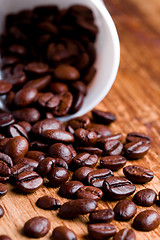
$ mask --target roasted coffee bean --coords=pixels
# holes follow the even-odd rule
[[[148,189],[143,189],[137,192],[134,196],[133,201],[138,205],[148,207],[152,206],[156,201],[157,197],[157,195],[155,191],[151,189],[147,188]]]
[[[84,166],[88,167],[92,167],[91,168],[95,166],[96,165],[98,160],[98,156],[94,154],[92,155],[88,153],[82,153],[78,154],[75,158],[74,156],[72,163],[73,162],[74,167],[79,168]]]
[[[11,157],[1,152],[0,153],[0,163],[1,161],[5,163],[10,167],[14,166],[13,165],[13,162],[11,158],[9,158]]]
[[[59,212],[59,216],[62,218],[71,219],[75,218],[79,215],[83,215],[94,211],[96,209],[97,205],[96,201],[89,199],[78,199],[74,200],[71,200],[65,203],[60,207]]]
[[[4,210],[2,206],[0,204],[0,219],[4,214]]]
[[[133,227],[138,230],[143,231],[149,231],[153,230],[158,227],[158,226],[160,223],[160,217],[158,213],[156,211],[152,210],[147,210],[140,212],[135,218],[133,222]]]
[[[4,152],[4,149],[7,143],[11,138],[5,138],[1,140],[0,143],[0,152]]]
[[[64,160],[59,158],[55,158],[55,167],[61,167],[66,169],[67,171],[68,169],[68,164],[67,164],[65,160],[64,162]]]
[[[65,183],[68,179],[69,177],[69,173],[65,168],[59,167],[55,167],[50,171],[49,178],[49,182],[52,187],[58,187]]]
[[[79,168],[75,171],[73,175],[73,179],[77,180],[85,184],[86,182],[87,184],[87,176],[91,171],[92,173],[93,169],[89,167],[83,167]]]
[[[47,130],[43,131],[43,133],[42,134],[45,139],[50,141],[57,142],[69,143],[73,143],[74,141],[74,136],[70,133],[66,131],[58,129],[59,130]]]
[[[7,94],[9,91],[10,93],[10,91],[12,88],[12,84],[8,82],[6,82],[2,80],[0,80],[0,95]]]
[[[89,224],[88,227],[88,231],[89,235],[92,239],[99,240],[103,240],[107,239],[111,237],[116,233],[116,229],[114,225],[107,223],[97,223],[93,224]]]
[[[20,163],[18,163],[14,165],[11,169],[11,176],[13,177],[17,177],[15,176],[23,172],[28,171],[32,171],[36,169],[34,167],[29,165],[30,164],[26,164],[22,162]]]
[[[102,188],[103,186],[103,184],[104,180],[108,178],[109,177],[113,176],[113,172],[111,170],[107,169],[97,169],[99,170],[94,170],[88,174],[87,179],[87,180],[89,184],[90,185],[91,185],[98,188]]]
[[[19,136],[26,137],[24,138],[28,139],[28,136],[26,132],[21,126],[17,124],[12,124],[14,125],[10,125],[8,129],[9,137],[14,137]]]
[[[11,240],[11,238],[5,235],[0,235],[0,240]]]
[[[60,99],[58,106],[55,107],[52,112],[54,116],[60,117],[61,116],[65,116],[69,111],[71,107],[73,101],[73,97],[71,93],[70,92],[66,92],[64,93],[63,93],[59,95]]]
[[[71,152],[72,156],[72,160],[77,154],[77,153],[73,146],[71,145],[67,145],[67,146]]]
[[[109,124],[116,120],[116,116],[112,113],[98,110],[94,109],[92,112],[93,117],[96,122],[99,123],[108,125]]]
[[[16,93],[14,101],[16,105],[21,107],[25,107],[29,105],[33,102],[34,102],[37,96],[38,92],[35,88],[29,87],[25,88],[20,90]]]
[[[79,181],[70,181],[65,183],[60,187],[60,188],[58,193],[63,197],[67,198],[71,198],[71,199],[76,197],[76,193],[80,188],[84,187],[83,183],[82,183]]]
[[[49,146],[49,145],[50,144],[39,141],[33,141],[32,143],[31,141],[29,145],[31,150],[36,151],[42,151],[46,152],[48,150]]]
[[[8,190],[7,186],[2,183],[0,183],[0,197],[5,195],[6,193],[7,195]]]
[[[4,130],[2,129],[5,127],[7,127],[15,122],[14,118],[13,117],[10,113],[2,112],[0,114],[0,129]]]
[[[17,124],[21,126],[26,132],[27,133],[29,133],[31,131],[32,127],[30,123],[25,121],[19,121]]]
[[[39,151],[28,151],[25,155],[26,158],[30,158],[36,160],[38,162],[42,161],[46,156],[47,155],[43,152]]]
[[[36,205],[40,208],[47,210],[56,210],[61,207],[61,204],[59,200],[54,198],[50,196],[45,196],[41,197],[37,200]]]
[[[30,123],[32,123],[37,122],[40,118],[40,114],[38,110],[34,108],[23,108],[21,109],[20,109],[13,111],[13,115],[17,121],[26,121]]]
[[[76,198],[81,199],[85,198],[88,199],[92,199],[96,201],[100,200],[102,198],[103,194],[102,190],[101,190],[98,188],[91,186],[85,186],[81,187],[81,188],[77,190],[76,194]]]
[[[47,76],[43,76],[39,78],[32,80],[28,81],[23,87],[24,88],[28,88],[30,87],[35,89],[39,91],[41,91],[46,88],[49,84],[51,80],[51,76],[49,75],[45,75]]]
[[[47,73],[49,69],[48,65],[42,62],[32,62],[27,64],[26,64],[24,68],[25,71],[30,74],[38,75],[42,75]]]
[[[63,240],[61,239],[68,240],[77,240],[77,238],[74,232],[65,226],[58,226],[60,227],[56,227],[53,232],[52,235],[51,239],[54,240]]]
[[[109,177],[104,180],[103,188],[104,190],[104,195],[106,195],[106,197],[113,199],[122,199],[134,193],[136,188],[135,187],[128,179],[122,177],[118,177],[114,176],[113,177]]]
[[[123,156],[119,155],[114,155],[116,156],[106,156],[101,158],[100,162],[100,166],[101,168],[105,168],[109,169],[113,171],[116,171],[123,167],[126,163],[127,161]]]
[[[96,147],[77,147],[77,151],[81,153],[81,152],[84,153],[85,152],[91,154],[91,155],[96,154],[97,156],[101,156],[103,152],[102,150]]]
[[[146,143],[150,143],[151,141],[150,137],[144,134],[135,132],[130,132],[132,133],[128,133],[126,139],[127,142],[140,141],[142,141]]]
[[[0,162],[0,176],[3,177],[9,177],[11,173],[11,171],[7,164],[5,162],[1,161]]]
[[[76,118],[69,121],[68,122],[68,126],[69,126],[75,130],[79,128],[83,128],[85,129],[89,127],[91,123],[90,124],[90,119],[86,116],[81,116],[83,117]]]
[[[16,180],[16,186],[21,192],[26,193],[30,193],[34,192],[43,184],[43,180],[39,175],[39,174],[33,171],[25,171],[27,172],[23,172],[17,175]]]
[[[105,145],[104,143],[104,147],[105,153],[108,155],[112,155],[110,156],[115,155],[120,155],[122,152],[123,148],[123,144],[118,140],[108,140],[110,141],[106,141]]]
[[[129,159],[138,159],[143,157],[148,151],[150,147],[150,145],[146,142],[143,141],[143,140],[140,140],[136,141],[130,142],[124,145],[124,152],[125,156]]]
[[[59,105],[60,101],[60,96],[56,95],[54,95],[54,94],[50,92],[45,92],[47,93],[40,93],[38,97],[38,103],[42,108],[47,110],[50,111],[54,110],[54,108],[55,108]]]
[[[99,209],[101,210],[97,210],[91,213],[90,212],[89,219],[92,224],[93,223],[109,223],[113,220],[115,215],[113,210],[111,209]]]
[[[130,201],[132,200],[124,199],[126,200],[123,200],[119,202],[118,202],[114,208],[115,215],[115,219],[121,221],[127,221],[131,219],[136,214],[137,210],[137,208],[134,202]]]
[[[65,64],[62,64],[58,66],[54,69],[54,75],[57,79],[62,80],[73,81],[79,79],[80,75],[79,71],[75,68],[69,65]]]
[[[136,183],[146,183],[152,180],[154,176],[153,170],[152,172],[150,169],[140,166],[136,165],[130,165],[123,168],[124,175],[126,176],[126,178]]]
[[[105,147],[104,146],[107,141],[115,140],[117,140],[121,141],[122,139],[122,134],[120,133],[116,134],[115,134],[108,136],[99,138],[97,142],[97,146],[101,147]]]
[[[32,168],[37,168],[38,164],[38,161],[35,160],[30,158],[23,157],[19,157],[14,159],[14,164],[18,164],[21,163],[34,167]]]
[[[72,114],[78,112],[80,108],[81,108],[84,101],[84,94],[83,93],[79,91],[80,92],[76,92],[73,96],[73,100],[72,105],[69,112],[71,113],[69,114]]]
[[[23,46],[19,44],[12,44],[8,49],[8,51],[16,55],[24,56],[26,53],[26,48]]]
[[[21,71],[17,72],[19,71],[16,72],[12,74],[6,78],[5,77],[5,81],[10,83],[15,87],[21,87],[26,81],[27,80],[26,75],[23,71]]]
[[[85,84],[83,82],[79,81],[74,81],[71,85],[71,89],[72,87],[74,92],[76,90],[78,92],[82,92],[84,96],[87,94],[87,88]]]
[[[42,237],[46,235],[50,229],[50,223],[48,219],[44,217],[38,216],[39,217],[35,217],[27,221],[24,226],[24,232],[27,237],[34,238],[38,238]]]
[[[50,85],[50,91],[55,94],[58,94],[66,92],[69,90],[67,84],[59,82],[52,82]]]
[[[54,158],[49,157],[45,158],[41,161],[39,163],[37,168],[37,172],[42,176],[40,177],[44,177],[43,178],[47,176],[47,175],[55,165],[55,160],[56,162],[55,158]]]
[[[134,231],[132,229],[128,229],[127,228],[123,229],[118,232],[114,235],[113,240],[135,240],[136,238]]]
[[[106,137],[111,135],[111,132],[107,126],[102,124],[93,124],[92,122],[91,128],[90,126],[89,130],[92,131],[96,132],[97,136],[98,139],[102,137]]]
[[[18,157],[23,157],[26,153],[28,151],[29,145],[28,141],[26,140],[27,139],[21,136],[18,136],[13,138],[8,141],[4,148],[4,153],[8,155],[13,159],[17,158]]]
[[[80,143],[81,144],[85,146],[94,146],[97,140],[97,134],[93,131],[89,131],[82,128],[78,128],[80,129],[76,129],[74,133],[75,137],[78,143],[79,141]]]
[[[61,143],[56,143],[52,145],[51,145],[49,149],[49,156],[53,157],[54,158],[60,158],[67,162],[68,166],[71,163],[72,159],[72,154],[68,147],[65,145]]]

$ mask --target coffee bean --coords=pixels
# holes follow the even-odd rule
[[[26,132],[21,126],[17,124],[12,124],[14,125],[10,125],[8,129],[9,135],[9,137],[13,137],[20,136],[25,137],[28,141],[28,136]]]
[[[74,92],[76,90],[78,92],[82,92],[84,96],[87,94],[87,90],[86,86],[83,82],[79,81],[74,81],[71,85],[71,89],[72,87]]]
[[[2,128],[7,127],[15,122],[15,121],[13,117],[10,113],[2,112],[0,114],[0,129],[4,129]]]
[[[147,188],[148,189],[143,189],[137,192],[134,196],[133,201],[138,205],[148,207],[152,206],[156,201],[157,197],[157,195],[155,191],[151,189]]]
[[[4,162],[5,163],[10,167],[14,166],[13,165],[13,162],[11,158],[7,155],[1,152],[0,153],[0,161]]]
[[[38,92],[35,88],[29,87],[25,88],[20,90],[16,93],[14,101],[16,105],[21,107],[25,107],[29,105],[33,102],[34,102],[37,96]]]
[[[54,75],[57,79],[62,80],[67,80],[72,81],[77,80],[80,76],[80,75],[79,71],[75,68],[69,65],[65,64],[62,64],[60,65],[54,69]]]
[[[116,233],[116,229],[114,225],[107,223],[98,223],[94,224],[89,224],[88,227],[88,232],[90,237],[96,240],[104,240],[111,237]]]
[[[104,146],[107,141],[117,140],[121,141],[122,139],[122,134],[120,133],[116,134],[113,134],[109,136],[99,138],[97,141],[97,146],[101,147],[105,147]]]
[[[160,217],[158,213],[156,211],[152,210],[147,210],[140,212],[135,218],[133,222],[133,227],[138,230],[143,231],[149,231],[153,230],[158,227],[158,226],[160,223]]]
[[[76,197],[76,193],[80,188],[84,187],[83,183],[82,183],[78,181],[71,181],[64,183],[60,188],[58,193],[63,197],[68,198],[74,198]]]
[[[75,171],[73,175],[73,179],[75,179],[85,184],[87,181],[87,176],[92,170],[93,172],[93,169],[89,167],[82,167],[80,168],[79,168]]]
[[[92,155],[88,153],[81,153],[79,154],[75,157],[73,159],[73,163],[74,167],[79,168],[84,166],[88,167],[92,167],[91,168],[95,166],[96,165],[98,160],[98,156],[94,154]]]
[[[143,157],[148,151],[150,147],[150,145],[148,143],[143,141],[144,140],[140,140],[136,141],[130,142],[124,145],[124,153],[127,158],[132,159],[138,159]]]
[[[127,228],[123,229],[118,232],[114,235],[113,240],[135,240],[136,238],[134,231],[132,229],[128,229]]]
[[[86,116],[81,116],[83,117],[76,118],[69,121],[68,122],[68,126],[69,126],[75,130],[79,128],[83,128],[85,129],[89,127],[91,123],[90,124],[90,119]]]
[[[128,133],[126,139],[127,142],[140,141],[142,141],[146,143],[150,143],[151,141],[150,137],[144,134],[135,132],[130,132],[132,133]]]
[[[12,88],[12,84],[8,82],[6,82],[2,80],[0,80],[0,95],[7,94],[9,91],[10,93],[10,91]]]
[[[45,196],[41,197],[37,200],[36,205],[40,208],[47,210],[56,210],[61,207],[61,204],[59,200],[54,198],[50,196]]]
[[[2,183],[0,183],[0,197],[5,195],[6,194],[8,190],[7,186]]]
[[[25,121],[19,121],[17,124],[21,126],[26,132],[27,133],[29,133],[30,132],[32,127],[31,124]]]
[[[34,151],[34,150],[37,151],[42,151],[46,152],[48,149],[49,145],[50,144],[39,141],[32,141],[34,142],[30,142],[29,147],[30,145],[30,149]]]
[[[24,228],[24,232],[27,237],[35,238],[39,238],[45,236],[48,232],[50,229],[50,223],[48,219],[44,217],[39,216],[37,217],[32,218],[25,223]]]
[[[38,103],[40,106],[41,107],[45,110],[50,111],[54,110],[59,104],[60,102],[60,96],[52,94],[51,92],[48,92],[44,93],[40,93],[38,97]]]
[[[57,117],[68,115],[67,114],[69,111],[71,107],[73,101],[73,97],[71,93],[69,91],[64,93],[63,93],[59,95],[60,99],[59,104],[54,108],[52,112],[54,116],[58,116]]]
[[[42,176],[40,177],[44,177],[42,178],[46,177],[53,167],[54,165],[55,167],[55,160],[56,162],[55,158],[48,157],[46,158],[45,158],[41,161],[39,163],[37,168],[37,172]]]
[[[13,111],[13,115],[17,121],[26,121],[30,123],[32,123],[37,122],[40,118],[40,114],[38,110],[34,108],[23,108],[21,109],[20,109]]]
[[[114,208],[115,215],[115,219],[121,221],[127,221],[131,219],[136,214],[137,210],[137,208],[135,204],[130,200],[126,199],[124,200],[123,200],[117,203],[115,207]]]
[[[27,80],[26,75],[23,71],[21,71],[17,72],[19,71],[16,72],[12,74],[6,78],[5,77],[5,81],[10,83],[15,87],[21,87],[26,81]]]
[[[125,177],[132,181],[136,183],[146,183],[152,180],[154,176],[153,170],[152,172],[150,169],[140,166],[136,165],[130,165],[123,168],[124,175],[127,176]]]
[[[55,167],[61,167],[66,169],[67,170],[68,170],[68,166],[66,162],[67,161],[63,161],[65,160],[59,158],[55,158]]]
[[[58,226],[60,227],[56,227],[53,232],[52,235],[51,239],[56,240],[63,240],[61,239],[68,240],[77,240],[77,238],[74,232],[68,228],[64,226]]]
[[[106,142],[104,146],[105,153],[108,155],[120,155],[123,149],[123,144],[118,140],[110,140]]]
[[[72,156],[71,152],[67,146],[61,143],[56,143],[52,145],[51,145],[49,149],[49,156],[53,157],[54,158],[60,158],[67,162],[68,166],[70,164],[72,160]]]
[[[57,142],[70,143],[74,142],[74,136],[70,133],[66,131],[62,130],[58,130],[60,129],[56,130],[47,130],[43,131],[43,133],[42,134],[45,139],[50,141]]]
[[[2,206],[0,204],[0,219],[4,214],[4,210]]]
[[[43,180],[36,172],[32,171],[25,171],[27,172],[23,172],[17,175],[16,180],[16,186],[21,192],[26,193],[30,193],[34,192],[43,184]]]
[[[102,188],[103,186],[103,184],[104,180],[108,178],[109,177],[113,176],[113,172],[111,170],[107,169],[97,169],[99,170],[94,170],[88,174],[87,179],[87,180],[90,186],[91,185],[95,187]]]
[[[67,145],[67,146],[69,149],[72,155],[72,160],[77,154],[77,153],[73,146],[71,145]]]
[[[98,139],[102,137],[106,137],[111,135],[111,132],[107,126],[102,124],[94,124],[92,123],[91,127],[87,130],[94,131],[97,135],[97,137]]]
[[[14,165],[11,169],[11,176],[14,177],[15,177],[19,174],[26,171],[33,171],[36,169],[34,167],[29,165],[30,164],[26,164],[22,162],[20,163],[18,163]]]
[[[11,175],[11,171],[7,164],[5,162],[1,161],[0,162],[0,176],[3,177],[9,177]]]
[[[48,72],[49,68],[48,65],[42,62],[33,62],[26,64],[24,70],[30,74],[38,75],[42,75]]]
[[[52,82],[50,85],[50,91],[55,94],[58,94],[63,93],[68,91],[69,89],[67,85],[67,84],[59,82]]]
[[[45,75],[47,76],[43,76],[39,78],[32,80],[31,80],[26,83],[25,84],[23,87],[24,88],[28,88],[30,87],[35,89],[39,91],[41,91],[46,88],[49,84],[51,80],[51,76],[49,75]]]
[[[80,108],[81,108],[84,101],[84,94],[81,92],[80,91],[76,92],[73,96],[73,100],[72,105],[69,112],[72,114],[78,112]]]
[[[90,212],[89,219],[92,224],[93,223],[109,223],[113,220],[115,215],[113,210],[111,209],[99,209],[101,210],[97,210],[91,213]]]
[[[13,159],[17,158],[18,157],[23,157],[26,153],[28,150],[29,146],[28,142],[25,137],[19,136],[18,136],[13,138],[8,141],[4,148],[4,153],[8,155]]]
[[[7,141],[8,143],[11,138],[5,138],[1,140],[0,143],[0,152],[4,152],[4,149],[7,143]]]
[[[93,131],[89,131],[82,128],[78,128],[80,129],[76,129],[74,133],[76,140],[81,144],[85,146],[94,146],[97,140],[97,134]]]
[[[39,162],[43,160],[46,156],[47,155],[43,152],[39,151],[28,151],[25,155],[26,158],[34,159],[35,161]]]
[[[97,156],[101,156],[103,152],[102,150],[96,147],[77,147],[77,151],[81,153],[81,152],[84,153],[85,152],[91,154],[91,155],[96,154]]]
[[[92,112],[93,117],[96,122],[99,123],[108,125],[109,124],[116,120],[116,116],[112,113],[98,110],[94,109]]]
[[[77,190],[76,194],[76,198],[77,198],[84,199],[82,198],[91,199],[97,201],[101,199],[103,195],[102,189],[101,191],[99,188],[98,188],[91,186],[85,186],[81,187],[81,188]]]
[[[59,212],[59,216],[62,218],[71,219],[75,218],[79,215],[83,215],[92,212],[96,209],[97,205],[96,201],[89,199],[79,199],[75,200],[72,200],[65,203],[60,207]]]
[[[127,161],[124,157],[119,155],[114,155],[116,156],[106,156],[101,158],[100,162],[100,166],[101,168],[105,168],[109,169],[113,171],[116,171],[123,167],[126,163]]]
[[[69,172],[65,169],[61,167],[55,167],[50,171],[49,176],[49,182],[52,187],[58,187],[65,183],[68,180],[69,176]]]
[[[128,179],[121,177],[111,176],[113,177],[109,177],[104,180],[103,188],[104,190],[104,196],[105,194],[108,198],[115,199],[121,199],[126,197],[134,193],[136,188],[135,187]]]

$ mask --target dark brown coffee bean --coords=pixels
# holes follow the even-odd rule
[[[157,195],[155,191],[151,189],[147,188],[148,189],[143,189],[137,192],[134,196],[133,201],[138,205],[148,207],[152,206],[156,201],[157,197]]]
[[[82,183],[78,181],[71,181],[64,183],[60,188],[58,193],[59,193],[60,196],[67,198],[71,198],[71,199],[76,197],[76,193],[78,190],[79,189],[83,187],[84,187],[83,183]]]
[[[95,166],[96,165],[98,160],[98,156],[94,154],[95,155],[92,155],[88,153],[81,153],[79,154],[75,157],[73,159],[73,163],[74,167],[79,168],[84,166],[88,167],[92,167],[91,168]]]
[[[36,151],[42,151],[46,152],[48,150],[49,146],[49,145],[50,144],[39,141],[33,141],[32,143],[31,141],[29,145],[31,150]]]
[[[50,91],[55,94],[58,94],[66,92],[69,90],[67,84],[59,82],[54,82],[50,84]]]
[[[53,232],[52,235],[51,239],[54,240],[63,240],[61,239],[68,240],[77,240],[77,238],[74,232],[68,228],[64,226],[58,226],[60,227],[56,227]]]
[[[115,199],[121,199],[126,197],[134,193],[136,188],[135,187],[128,179],[122,177],[118,177],[114,176],[112,177],[106,178],[104,181],[103,187],[104,191],[104,196],[105,194],[108,198]]]
[[[83,82],[79,81],[75,81],[71,84],[71,88],[72,88],[74,92],[76,90],[78,92],[82,92],[84,96],[87,94],[87,88],[85,84]]]
[[[36,160],[38,162],[42,161],[46,156],[47,155],[43,152],[39,151],[28,151],[25,156],[26,158],[30,158]]]
[[[9,177],[11,175],[11,171],[7,164],[5,162],[1,161],[0,162],[0,176],[3,177]]]
[[[90,124],[90,119],[86,116],[81,116],[83,117],[76,118],[69,121],[68,122],[68,126],[69,126],[75,130],[79,128],[83,128],[85,129],[89,127],[91,123]]]
[[[28,141],[26,140],[27,139],[21,136],[18,136],[13,138],[8,141],[4,148],[4,153],[8,155],[13,159],[17,158],[18,157],[23,157],[26,153],[28,151],[29,145]]]
[[[144,134],[135,132],[130,132],[132,133],[128,133],[126,139],[127,142],[140,141],[147,142],[145,143],[150,143],[151,141],[150,137]]]
[[[7,155],[1,152],[0,153],[0,161],[4,162],[5,163],[10,167],[14,166],[13,165],[13,162],[11,158]]]
[[[0,204],[0,219],[4,214],[4,210],[2,206]]]
[[[114,225],[107,223],[98,223],[94,224],[89,224],[88,227],[88,231],[89,235],[92,239],[99,240],[103,240],[107,239],[111,237],[116,233],[116,229]]]
[[[82,128],[78,128],[80,129],[76,129],[74,133],[75,137],[78,143],[79,141],[80,143],[81,144],[85,146],[94,146],[97,140],[97,134],[93,131],[89,131]]]
[[[75,156],[76,158],[77,153],[73,146],[71,145],[67,145],[67,146],[71,152],[72,156],[72,160]]]
[[[120,133],[116,134],[115,134],[108,136],[99,138],[97,142],[97,146],[101,147],[105,147],[104,146],[107,141],[115,140],[117,140],[121,141],[122,139],[122,134]]]
[[[96,147],[77,147],[77,151],[81,153],[81,152],[84,153],[85,152],[91,154],[91,155],[96,154],[97,156],[101,156],[103,152],[102,150]]]
[[[58,116],[57,117],[61,116],[65,116],[69,111],[71,107],[73,101],[73,97],[71,93],[69,91],[64,93],[63,93],[59,95],[60,99],[58,106],[55,107],[52,112],[54,116]]]
[[[32,123],[37,122],[40,118],[40,114],[38,110],[34,108],[23,108],[21,109],[20,109],[13,111],[13,115],[17,121],[26,121],[30,123]]]
[[[140,212],[135,218],[133,222],[133,227],[138,230],[143,231],[149,231],[153,230],[158,227],[158,226],[160,223],[160,217],[158,213],[156,211],[152,210],[147,210]]]
[[[42,62],[32,62],[27,64],[26,64],[24,68],[24,70],[28,73],[36,75],[42,75],[47,73],[49,69],[48,65]]]
[[[109,177],[113,176],[113,172],[111,170],[107,169],[97,169],[99,170],[94,170],[88,174],[87,179],[87,180],[89,184],[90,185],[91,185],[98,188],[102,188],[103,186],[103,184],[104,180],[108,178]]]
[[[7,94],[9,91],[10,93],[10,91],[12,88],[12,84],[8,82],[6,82],[2,80],[0,80],[0,95]]]
[[[47,210],[56,210],[61,207],[61,204],[59,200],[54,198],[50,196],[45,196],[41,197],[37,200],[36,205],[40,208]]]
[[[22,162],[20,163],[18,163],[14,165],[11,169],[11,176],[14,177],[15,177],[19,174],[26,171],[32,171],[36,169],[34,167],[29,165],[30,164],[26,164]]]
[[[23,56],[26,55],[26,48],[23,46],[19,44],[11,44],[13,45],[9,46],[8,50],[9,52],[14,54],[17,55]]]
[[[69,173],[65,168],[59,167],[55,167],[50,171],[49,178],[49,182],[52,187],[58,187],[65,183],[69,178]]]
[[[101,199],[103,195],[102,189],[101,191],[99,188],[98,188],[91,186],[84,186],[77,190],[76,194],[76,198],[81,199],[85,198],[87,199],[91,199],[97,201]]]
[[[19,157],[14,159],[14,164],[22,163],[33,167],[33,168],[37,168],[38,164],[38,161],[35,160],[30,158],[23,157]]]
[[[62,80],[67,80],[72,81],[77,80],[80,76],[80,75],[79,71],[75,68],[69,65],[65,64],[62,64],[60,65],[54,69],[54,75],[57,79]]]
[[[37,91],[41,91],[46,88],[49,84],[51,80],[51,76],[49,75],[45,75],[47,76],[43,76],[37,79],[31,80],[26,83],[23,87],[23,88],[27,88],[31,87],[32,88],[37,89]]]
[[[38,92],[35,88],[29,87],[25,88],[20,90],[16,93],[14,101],[16,105],[21,107],[25,107],[29,105],[33,102],[34,102],[37,96]]]
[[[39,163],[37,168],[37,172],[42,176],[40,177],[44,177],[43,178],[47,176],[47,175],[55,165],[55,158],[54,158],[49,157],[45,158],[41,161]]]
[[[91,126],[88,130],[96,132],[98,138],[102,137],[106,137],[111,135],[111,132],[107,126],[102,124],[93,124],[93,122]]]
[[[98,110],[94,109],[92,112],[93,117],[96,122],[99,123],[108,125],[109,124],[116,120],[116,116],[112,113]]]
[[[11,238],[5,235],[0,235],[0,240],[11,240]]]
[[[74,136],[70,133],[66,131],[58,129],[59,130],[47,130],[43,131],[43,133],[42,134],[45,139],[48,140],[55,142],[71,143],[74,142]]]
[[[1,140],[0,143],[0,152],[4,152],[4,149],[7,143],[7,141],[8,143],[11,138],[5,138]]]
[[[114,235],[113,240],[135,240],[136,238],[134,231],[132,229],[128,229],[127,228],[123,229],[118,232]]]
[[[13,117],[10,113],[2,112],[0,114],[0,129],[4,129],[2,128],[7,127],[15,122],[15,121]]]
[[[83,167],[79,168],[75,171],[73,175],[73,179],[77,180],[85,184],[86,182],[87,184],[87,176],[91,171],[92,173],[93,169],[89,167]]]
[[[120,155],[123,149],[123,144],[118,140],[110,140],[106,142],[104,146],[105,153],[108,155]]]
[[[115,215],[115,219],[121,221],[127,221],[131,219],[136,214],[137,210],[137,208],[135,204],[130,200],[126,199],[124,200],[123,200],[117,203],[115,207],[114,208]]]
[[[43,184],[43,180],[39,175],[39,174],[33,171],[25,171],[27,172],[23,172],[17,175],[16,180],[16,186],[21,192],[26,193],[30,193],[34,192]]]
[[[73,96],[73,100],[72,105],[69,112],[72,114],[78,112],[80,108],[81,108],[84,101],[84,94],[83,93],[79,91],[80,92],[75,93]]]
[[[116,171],[123,167],[126,163],[127,161],[124,157],[119,155],[114,155],[116,156],[106,156],[101,158],[100,163],[100,167],[103,168],[111,169],[112,171]]]
[[[136,183],[146,183],[152,180],[154,176],[153,170],[152,172],[150,169],[137,165],[130,165],[123,168],[124,175],[126,176],[126,178]]]
[[[60,158],[67,162],[68,166],[70,164],[72,160],[72,156],[71,152],[67,146],[61,143],[56,143],[52,145],[51,145],[49,149],[49,155],[54,158]]]
[[[45,236],[48,232],[50,229],[50,223],[48,219],[44,217],[38,216],[39,217],[35,217],[27,221],[24,226],[24,232],[27,237],[35,238],[39,238]]]
[[[7,195],[8,190],[7,186],[2,183],[0,183],[0,197],[5,195],[6,193]]]
[[[148,151],[150,147],[150,145],[148,143],[143,141],[144,140],[140,140],[136,141],[130,142],[124,145],[124,153],[127,158],[132,159],[138,159],[143,157]]]
[[[40,106],[48,111],[54,110],[58,105],[59,107],[60,101],[60,96],[56,95],[54,95],[54,94],[50,92],[45,92],[47,93],[40,93],[38,97],[38,103]]]
[[[26,132],[21,126],[17,124],[12,124],[14,125],[10,125],[8,129],[9,137],[13,137],[13,138],[17,136],[21,136],[26,138],[27,140],[28,138],[28,136]]]
[[[68,169],[68,164],[67,164],[65,160],[64,162],[64,160],[59,158],[55,158],[55,167],[61,167],[66,169],[67,171]]]
[[[111,209],[99,209],[101,210],[97,210],[91,213],[90,212],[89,219],[92,224],[93,223],[109,223],[113,220],[115,215],[113,210]]]
[[[71,219],[75,218],[79,215],[83,215],[92,212],[96,209],[97,205],[96,201],[89,199],[79,199],[75,200],[72,200],[67,202],[62,205],[59,211],[59,216],[62,218]]]
[[[2,68],[5,67],[10,66],[15,64],[19,61],[18,57],[12,56],[6,56],[2,58]]]
[[[30,132],[32,127],[30,123],[25,121],[19,121],[17,124],[21,126],[26,132],[27,133],[29,133]]]

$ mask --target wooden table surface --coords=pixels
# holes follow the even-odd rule
[[[155,177],[151,182],[144,185],[136,185],[137,190],[149,187],[153,189],[158,193],[160,190],[160,109],[160,0],[105,0],[106,5],[114,20],[118,31],[121,47],[121,58],[120,65],[117,77],[113,87],[106,97],[97,107],[98,109],[110,111],[117,115],[117,121],[111,125],[110,129],[115,133],[123,132],[124,137],[128,132],[135,131],[143,132],[147,134],[152,138],[151,148],[147,154],[143,159],[136,161],[128,161],[128,164],[139,164],[150,168],[155,172]],[[64,224],[76,232],[78,239],[87,239],[87,228],[88,216],[79,217],[73,221],[69,220],[64,221],[56,216],[57,211],[47,211],[39,209],[35,204],[36,200],[41,196],[47,194],[60,199],[56,192],[57,190],[50,188],[48,189],[44,187],[32,194],[25,196],[17,193],[9,186],[10,190],[7,195],[1,198],[0,204],[4,207],[5,215],[0,220],[0,234],[5,234],[9,236],[14,240],[28,239],[22,235],[21,231],[25,222],[32,217],[40,215],[49,218],[51,222],[51,230],[43,239],[50,239],[54,227]],[[141,239],[146,240],[152,239],[156,240],[160,239],[160,225],[156,230],[149,232],[145,232],[135,231],[137,240]],[[112,221],[118,230],[126,227],[130,228],[133,220],[127,222],[120,222]],[[114,207],[117,202],[99,202],[97,207],[101,208]],[[149,209],[156,209],[160,214],[160,207],[154,205]],[[123,175],[120,169],[115,175]],[[138,212],[146,209],[142,207],[138,207]],[[62,203],[67,200],[61,199]]]

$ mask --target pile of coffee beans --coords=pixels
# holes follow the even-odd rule
[[[42,196],[34,203],[37,207],[51,211],[57,211],[57,217],[64,219],[74,219],[79,216],[88,214],[89,219],[88,230],[89,239],[104,240],[113,236],[112,240],[136,239],[134,230],[125,228],[117,232],[116,227],[111,223],[113,219],[117,221],[128,221],[133,218],[132,228],[142,231],[152,231],[160,224],[160,216],[156,211],[146,208],[136,215],[137,211],[137,206],[148,207],[152,206],[157,200],[157,194],[154,190],[145,188],[137,192],[132,198],[128,199],[136,190],[135,184],[144,184],[152,180],[154,176],[153,171],[145,167],[131,164],[128,160],[143,158],[150,147],[150,138],[145,134],[134,132],[128,133],[124,141],[122,133],[112,133],[108,125],[115,121],[116,117],[113,113],[96,110],[92,110],[92,117],[83,116],[64,123],[54,118],[54,116],[60,116],[77,111],[86,92],[86,85],[92,78],[95,72],[93,65],[95,58],[94,43],[97,31],[91,10],[83,6],[73,5],[69,9],[59,10],[56,6],[42,7],[37,7],[33,10],[25,10],[15,14],[7,15],[5,32],[2,36],[1,48],[2,56],[2,71],[4,79],[0,84],[0,94],[6,97],[6,103],[9,111],[0,110],[0,197],[7,194],[6,182],[10,182],[20,193],[29,194],[34,192],[44,184],[49,187],[58,188],[57,194],[69,200],[63,204],[58,199],[46,195]],[[44,216],[36,216],[24,223],[23,234],[30,238],[40,238],[46,235],[50,229],[50,221]],[[51,239],[56,240],[77,240],[76,234],[65,226],[58,226],[53,231]],[[99,210],[97,202],[101,199],[105,202],[112,200],[117,200],[114,209],[107,208]],[[120,169],[123,169],[124,176],[118,176],[114,173]],[[0,205],[0,218],[6,213]],[[1,235],[0,240],[11,240],[7,236]],[[72,93],[76,93],[74,99]],[[33,37],[29,39],[31,33]],[[126,162],[130,164],[125,166]]]

